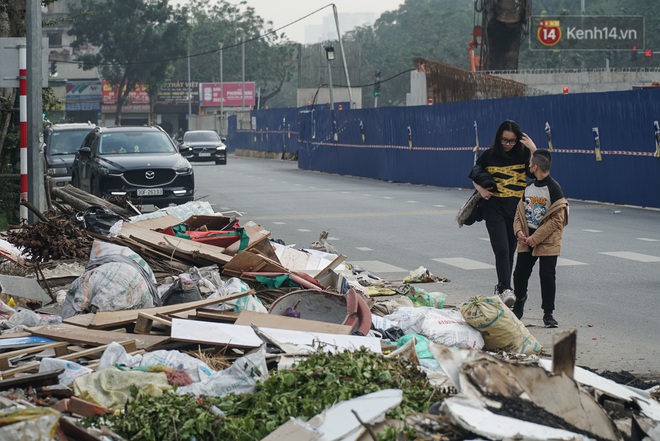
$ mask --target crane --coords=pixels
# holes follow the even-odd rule
[[[472,34],[473,38],[468,47],[470,54],[471,71],[482,70],[494,71],[505,70],[517,70],[518,64],[520,47],[528,32],[529,17],[531,16],[531,0],[475,0],[474,6],[475,12],[481,14],[481,25],[476,25],[476,17]],[[480,54],[477,58],[475,52],[476,47],[480,49]]]

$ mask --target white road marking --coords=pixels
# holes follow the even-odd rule
[[[494,265],[481,262],[478,261],[460,257],[453,258],[435,258],[430,260],[435,261],[460,268],[466,270],[492,269],[496,267]]]
[[[287,223],[283,222],[273,222],[273,224],[278,225],[284,225]]]
[[[435,207],[441,208],[445,208],[447,206],[443,205],[432,205]]]
[[[385,197],[382,198],[385,199],[389,199],[390,200],[394,198],[392,197],[385,196]]]
[[[366,247],[356,247],[357,250],[364,251],[373,251],[373,249]]]
[[[637,238],[637,240],[651,242],[656,242],[660,241],[658,239],[646,238]]]
[[[596,233],[600,233],[604,232],[602,230],[588,229],[587,229],[582,230],[586,232]]]
[[[405,202],[409,203],[418,203],[418,201],[410,200]]]
[[[598,254],[610,255],[609,256],[621,258],[635,261],[647,263],[654,262],[660,262],[660,257],[649,255],[632,252],[624,251],[617,252],[602,252]]]
[[[311,230],[307,229],[297,229],[297,231],[302,232],[311,232]]]
[[[408,273],[408,270],[391,265],[384,262],[378,261],[352,261],[351,264],[366,270],[370,272],[378,272],[382,273],[387,272],[387,273],[394,272],[404,272]]]
[[[563,258],[559,257],[557,262],[557,266],[571,266],[586,265],[590,265],[587,263],[581,262]]]
[[[338,241],[342,239],[336,237],[330,236],[326,239],[329,241]]]

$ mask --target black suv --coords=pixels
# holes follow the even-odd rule
[[[50,176],[50,183],[52,187],[65,186],[71,179],[71,168],[74,160],[74,156],[80,148],[85,137],[97,126],[91,123],[69,123],[55,124],[47,123],[44,128],[43,133],[43,142],[41,149],[44,156],[46,171],[46,175]]]
[[[134,203],[141,205],[150,204],[160,207],[192,201],[194,193],[194,178],[192,166],[178,151],[170,136],[158,126],[126,127],[97,127],[85,139],[74,159],[72,177],[72,185],[100,197],[117,197],[126,196]]]

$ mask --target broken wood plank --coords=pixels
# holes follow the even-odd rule
[[[270,240],[261,240],[252,245],[247,248],[251,252],[265,256],[270,259],[279,264],[281,264],[273,247]]]
[[[157,249],[177,255],[183,255],[189,257],[202,258],[223,266],[233,258],[223,253],[224,248],[219,247],[172,236],[136,226],[132,224],[124,223],[120,233],[120,237],[125,237],[136,240],[144,244],[147,244]]]
[[[254,293],[254,289],[253,290],[237,293],[226,296],[178,304],[159,307],[139,309],[115,311],[101,311],[96,313],[96,317],[89,327],[97,329],[129,324],[136,321],[140,312],[144,312],[148,314],[171,314],[203,307],[228,301],[237,299]]]
[[[263,242],[266,239],[272,234],[270,231],[257,224],[252,223],[242,226],[249,238],[248,244],[244,250],[248,250],[257,247],[258,244]],[[226,247],[225,253],[230,255],[234,255],[239,252],[240,240]],[[266,255],[270,257],[267,252],[266,250]]]
[[[90,355],[105,351],[108,348],[109,344],[105,345],[99,346],[90,349],[74,353],[56,357],[55,358],[62,360],[67,360],[71,361]],[[34,369],[38,369],[40,365],[40,361],[34,361],[36,362],[29,363],[7,370],[0,372],[0,379],[6,379],[18,373],[30,371]],[[119,342],[117,342],[126,348],[127,352],[136,350],[136,340],[131,339]]]
[[[29,387],[38,388],[46,386],[55,385],[59,383],[59,376],[65,369],[59,369],[59,370],[23,376],[19,378],[13,378],[5,380],[0,380],[0,391],[2,391],[14,388],[27,388]]]
[[[239,313],[234,311],[224,310],[216,310],[208,309],[202,308],[204,309],[197,309],[196,315],[191,318],[229,323],[233,323],[238,319]]]
[[[574,374],[576,358],[576,347],[577,333],[576,329],[568,329],[554,334],[553,339],[552,372],[555,374],[564,374],[570,378],[574,378]]]
[[[0,353],[0,370],[4,371],[11,368],[9,361],[12,358],[41,352],[48,349],[54,349],[57,356],[65,355],[67,352],[66,347],[70,344],[67,342],[57,342],[45,344],[35,347],[25,348],[8,352]]]
[[[156,322],[167,325],[167,326],[171,326],[171,319],[159,317],[160,316],[150,314],[143,312],[139,312],[134,331],[137,334],[150,334],[152,327],[153,323]]]
[[[223,274],[239,277],[246,272],[271,272],[288,273],[288,270],[280,264],[262,255],[256,254],[249,251],[240,251],[232,258],[230,262],[223,266]]]
[[[121,343],[135,338],[138,349],[151,350],[168,341],[169,337],[146,335],[136,335],[110,331],[88,329],[82,332],[80,327],[74,325],[62,324],[56,325],[48,325],[37,327],[27,328],[27,332],[61,341],[65,341],[73,343],[98,346],[105,345],[115,342]]]
[[[107,209],[116,214],[122,217],[128,217],[135,214],[106,200],[88,193],[69,184],[64,187],[51,187],[50,192],[58,198],[70,205],[75,209],[80,211],[84,211],[93,206],[98,206]]]
[[[88,313],[84,314],[79,314],[75,315],[63,320],[63,324],[64,323],[87,328],[89,326],[95,317],[95,313]]]
[[[317,332],[331,334],[349,335],[352,330],[352,326],[303,319],[270,314],[260,313],[252,311],[241,311],[234,325],[242,325],[249,326],[254,325],[265,328],[286,329],[300,331]]]

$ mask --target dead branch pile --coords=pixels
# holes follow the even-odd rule
[[[7,240],[16,246],[25,248],[24,254],[32,262],[47,262],[52,260],[73,259],[88,259],[93,240],[85,230],[74,224],[69,219],[58,217],[60,218],[49,218],[45,221],[40,221],[30,225],[24,225],[19,228],[10,230],[6,233]]]

